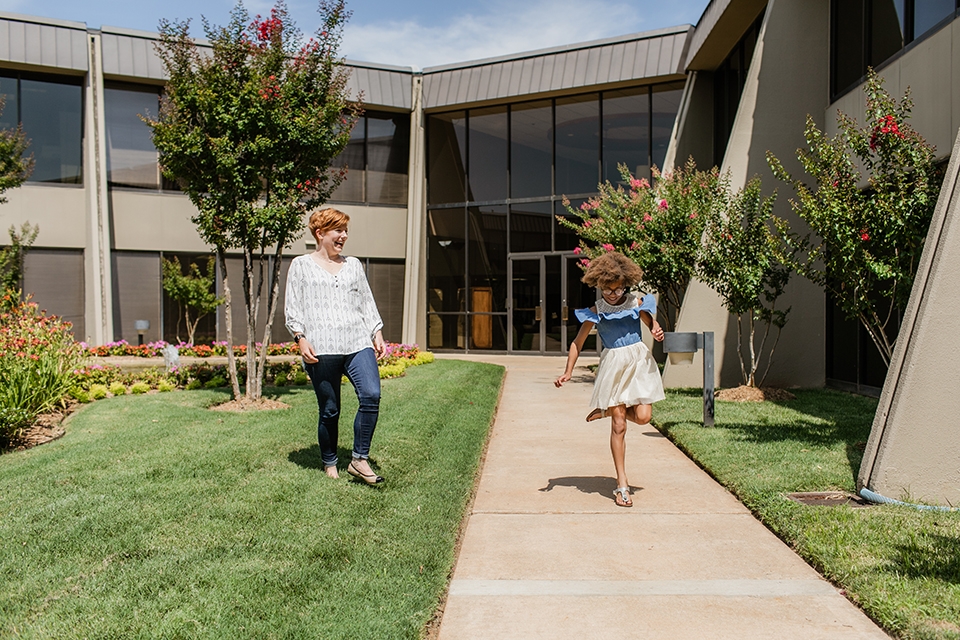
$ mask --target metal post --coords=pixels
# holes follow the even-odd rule
[[[702,348],[703,350],[703,426],[710,427],[714,426],[715,393],[714,372],[714,332],[704,332]]]

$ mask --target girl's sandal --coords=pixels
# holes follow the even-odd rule
[[[617,506],[626,507],[632,507],[633,503],[630,494],[629,487],[619,487],[612,492],[614,493]]]
[[[590,412],[587,416],[585,421],[589,422],[601,419],[606,417],[606,413],[604,409],[597,408]]]

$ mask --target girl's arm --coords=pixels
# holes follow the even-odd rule
[[[573,342],[571,343],[564,373],[556,379],[555,386],[559,388],[564,383],[571,379],[573,369],[577,361],[586,339],[595,324],[589,321],[584,321],[581,326]]]
[[[640,311],[640,320],[648,327],[653,337],[657,341],[662,341],[664,338],[664,334],[662,329],[658,323],[648,311]]]

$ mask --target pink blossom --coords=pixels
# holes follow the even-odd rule
[[[591,222],[590,220],[586,220],[585,222],[584,220],[583,227],[586,228],[590,228],[591,224]]]
[[[649,214],[644,214],[643,219],[644,222],[648,222],[648,221],[652,220],[652,216]]]
[[[638,242],[635,241],[631,243],[630,249],[632,250],[636,250],[639,246]]]
[[[580,262],[581,265],[585,267],[589,267],[590,265],[590,260],[586,259],[581,259]]]
[[[867,241],[871,238],[870,237],[866,228],[865,228],[861,230],[860,237],[862,241]]]
[[[611,244],[607,243],[602,245],[602,246],[605,250],[609,252],[613,251],[615,247]]]
[[[692,212],[689,214],[689,218],[691,219],[695,219],[697,216],[696,212]]]
[[[667,202],[666,199],[660,199],[658,202],[658,208],[662,210],[666,210],[670,207],[669,206]]]
[[[633,189],[644,189],[649,188],[649,182],[644,178],[640,179],[632,178],[630,180],[630,187]]]
[[[575,247],[573,251],[575,255],[578,255],[582,253],[582,251],[581,247],[577,246],[579,247]]]

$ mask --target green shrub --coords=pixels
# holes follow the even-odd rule
[[[158,392],[168,392],[172,391],[176,389],[176,385],[169,380],[163,379],[158,382],[157,386]]]
[[[92,399],[88,392],[79,387],[74,387],[70,389],[69,395],[79,402],[84,404],[91,402]]]
[[[198,378],[194,378],[189,380],[185,386],[185,390],[200,390],[204,385]]]
[[[435,361],[435,357],[433,353],[428,351],[420,351],[410,362],[410,366],[416,366],[424,364],[428,364]]]
[[[279,387],[285,386],[288,382],[288,377],[286,373],[282,373],[275,376],[274,381],[275,386],[281,386]]]
[[[383,365],[379,367],[379,374],[381,379],[401,377],[405,374],[406,365],[398,363],[394,364]]]
[[[57,317],[44,315],[35,303],[20,299],[19,292],[7,292],[0,300],[0,408],[8,409],[0,426],[0,437],[11,437],[16,430],[33,420],[35,416],[56,406],[76,384],[73,376],[74,370],[83,365],[84,354],[80,344],[75,342],[70,332],[71,324]]]
[[[215,376],[203,384],[204,388],[213,389],[222,387],[227,386],[227,381],[225,377],[221,376]]]
[[[115,396],[126,395],[127,391],[127,387],[121,382],[117,381],[109,384],[109,390],[111,394]]]
[[[305,371],[297,371],[293,376],[293,384],[300,386],[308,384],[309,378]]]
[[[133,384],[130,389],[131,393],[138,395],[147,393],[151,389],[150,385],[142,381],[138,381]]]
[[[102,399],[106,397],[108,392],[108,387],[103,384],[94,384],[89,387],[88,392],[92,400],[98,400]]]

